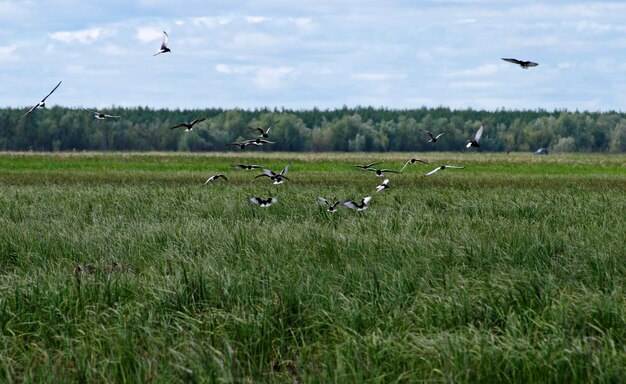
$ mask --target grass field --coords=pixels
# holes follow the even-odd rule
[[[375,187],[382,179],[349,165],[384,160],[383,166],[398,170],[413,154],[274,154],[233,152],[220,154],[104,154],[86,153],[44,154],[0,153],[0,382],[412,382],[623,382],[626,364],[626,155],[555,155],[456,153],[421,154],[431,165],[409,165],[403,174],[389,174],[391,188],[376,195]],[[369,209],[361,213],[343,207],[331,215],[315,201],[318,195],[345,200],[373,196]],[[234,170],[231,163],[257,163],[278,172],[290,163],[289,181],[277,187],[254,171]],[[277,197],[279,202],[268,208],[253,206],[249,197]],[[444,170],[429,178],[421,175],[442,164],[466,166],[461,170]],[[203,186],[205,179],[218,172],[226,174],[230,181]]]

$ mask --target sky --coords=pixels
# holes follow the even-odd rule
[[[344,107],[367,106],[400,109],[441,106],[456,109],[561,109],[587,111],[626,110],[626,2],[619,1],[399,0],[167,0],[36,0],[0,0],[0,107],[32,107],[62,79],[61,87],[47,100],[47,105],[104,109],[111,106],[180,109],[211,108],[243,108],[332,109]],[[540,65],[526,70],[501,60],[505,57],[536,61]],[[160,47],[163,31],[168,33],[171,53],[152,56]]]

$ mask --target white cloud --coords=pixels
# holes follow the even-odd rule
[[[4,46],[0,46],[0,60],[6,60],[15,59],[16,57],[14,53],[18,47],[17,45],[13,44],[14,45]]]
[[[380,81],[387,81],[395,79],[401,79],[406,77],[406,74],[397,74],[383,73],[365,72],[360,73],[354,73],[351,77],[356,80],[377,82]]]
[[[163,30],[158,28],[150,27],[140,27],[136,29],[136,33],[135,38],[141,42],[141,43],[145,43],[153,41],[160,41],[163,36]]]
[[[450,77],[467,77],[486,76],[494,74],[498,71],[498,65],[494,64],[484,64],[477,67],[469,69],[454,71],[448,73],[447,76]]]
[[[226,74],[246,74],[252,72],[259,67],[248,65],[232,65],[222,64],[218,64],[214,67],[218,72]]]
[[[205,17],[192,17],[188,19],[191,24],[195,26],[203,26],[209,28],[213,28],[227,25],[231,22],[231,18],[227,17],[209,17],[203,16]]]
[[[267,17],[259,16],[247,16],[249,17],[245,17],[246,22],[253,24],[260,23],[268,20],[268,18]]]
[[[285,84],[286,80],[294,77],[297,73],[294,68],[281,66],[276,68],[265,67],[257,69],[253,82],[257,87],[263,90],[270,90],[282,88]]]
[[[92,43],[99,39],[105,37],[113,36],[116,32],[110,29],[96,28],[89,28],[91,29],[86,29],[74,31],[60,31],[49,34],[50,38],[54,40],[60,41],[66,43],[71,43],[75,42],[83,44]]]

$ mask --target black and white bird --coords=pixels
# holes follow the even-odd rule
[[[48,97],[61,85],[62,81],[58,81],[60,82],[38,103],[25,113],[22,117],[24,117],[28,115],[33,111],[38,108],[45,108],[45,102]]]
[[[266,198],[268,199],[263,199],[255,196],[255,197],[250,198],[251,203],[258,205],[262,207],[268,207],[274,204],[278,201],[276,198],[272,197]]]
[[[377,177],[383,177],[384,175],[384,173],[401,173],[401,172],[388,169],[381,169],[367,168],[363,169],[363,170],[376,172],[375,173]]]
[[[186,132],[191,132],[193,129],[194,125],[206,120],[206,118],[202,117],[204,118],[200,118],[196,119],[189,123],[187,122],[183,122],[172,127],[169,129],[184,128],[185,128]]]
[[[502,58],[502,60],[518,65],[522,68],[525,69],[538,66],[538,63],[537,63],[530,61],[525,61],[512,58]]]
[[[93,114],[94,118],[101,120],[112,118],[121,118],[121,116],[118,116],[106,114],[98,111],[86,109],[87,108],[82,108],[83,110],[92,114]]]
[[[273,126],[279,122],[277,121],[275,121],[271,123],[265,131],[262,128],[258,127],[249,127],[247,128],[253,131],[258,131],[260,134],[259,138],[265,138],[265,139],[269,137],[269,133]]]
[[[247,170],[259,169],[263,168],[261,166],[257,165],[238,164],[233,164],[235,165],[231,165],[235,168]]]
[[[419,162],[425,164],[429,164],[427,161],[419,159],[413,158],[411,159],[409,159],[401,169],[400,172],[402,172],[407,165],[417,163],[415,162]]]
[[[157,52],[152,56],[154,56],[158,55],[162,53],[166,53],[171,52],[171,51],[168,46],[169,44],[169,38],[168,34],[164,31],[163,30],[163,35],[162,42],[161,46],[158,52]]]
[[[376,191],[377,193],[380,192],[385,189],[389,188],[388,183],[389,183],[389,179],[385,179],[383,182],[376,187]]]
[[[258,175],[254,178],[265,177],[263,176],[270,178],[273,182],[273,184],[278,185],[283,184],[283,179],[287,180],[291,180],[285,176],[287,174],[289,167],[289,165],[288,165],[279,173],[278,174],[268,169],[263,169],[263,173],[259,175]]]
[[[483,126],[481,125],[477,132],[472,140],[468,140],[468,145],[467,143],[466,148],[475,147],[480,147],[479,142],[483,133]]]
[[[442,165],[427,173],[423,176],[430,176],[434,174],[440,170],[449,169],[462,169],[465,167],[461,166],[456,166],[446,165]]]
[[[358,211],[362,211],[367,209],[367,205],[371,199],[371,197],[369,196],[364,198],[358,203],[354,201],[342,201],[341,204],[342,205],[348,208],[355,209]]]
[[[425,133],[427,133],[430,137],[431,138],[427,141],[430,142],[435,143],[439,138],[440,137],[446,133],[441,133],[435,136],[434,134],[429,131],[426,130]]]
[[[366,165],[353,165],[353,167],[359,168],[365,170],[375,165],[381,164],[383,162],[373,162],[375,163],[370,163]]]
[[[251,143],[245,142],[236,142],[225,144],[226,146],[233,145],[237,146],[242,150],[243,150]]]
[[[216,181],[220,178],[223,178],[224,180],[228,180],[228,179],[225,175],[221,174],[217,174],[212,176],[209,179],[208,178],[204,184],[205,185],[209,183],[212,183]]]
[[[276,142],[269,141],[261,138],[258,138],[254,139],[248,140],[244,143],[247,143],[247,145],[253,145],[260,146],[266,144],[273,144]]]
[[[336,206],[342,202],[338,201],[335,201],[335,202],[331,204],[329,201],[324,198],[320,196],[317,197],[317,198],[320,204],[321,204],[326,207],[328,212],[333,213],[337,211],[337,210]]]

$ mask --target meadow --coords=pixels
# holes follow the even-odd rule
[[[319,154],[233,152],[197,154],[155,153],[0,153],[0,382],[444,382],[623,382],[626,364],[626,155],[570,154],[552,155],[471,153],[323,153]],[[399,170],[407,159],[415,156],[428,160],[430,165],[409,165],[402,174],[389,174],[390,189],[375,194],[375,186],[383,179],[350,166],[384,160],[381,166]],[[332,215],[317,203],[316,196],[354,200],[373,195],[369,209],[360,213],[343,207]],[[290,163],[289,181],[277,187],[265,178],[253,179],[259,172],[232,169],[234,163],[253,163],[278,171]],[[277,204],[264,209],[248,202],[251,196],[277,197]],[[442,164],[459,165],[466,169],[441,171],[429,178],[421,175]],[[214,173],[224,173],[230,180],[202,185]]]

